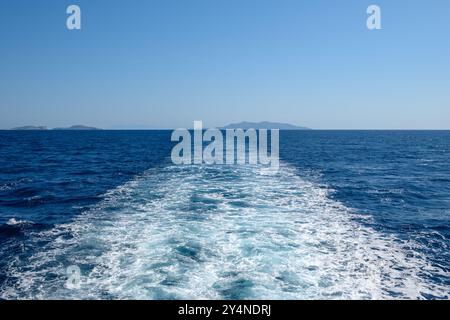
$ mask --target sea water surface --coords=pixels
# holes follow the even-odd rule
[[[31,132],[1,131],[0,139],[0,298],[9,299],[371,299],[450,299],[450,131],[288,131],[280,133],[280,169],[277,173],[258,165],[176,166],[170,162],[170,131],[90,131],[84,132],[54,131]],[[76,289],[68,285],[67,269],[72,265],[81,269],[80,282]]]

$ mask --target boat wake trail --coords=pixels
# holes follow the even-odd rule
[[[421,298],[425,295],[448,298],[448,288],[426,280],[444,271],[429,264],[414,242],[400,240],[391,235],[378,232],[362,221],[371,218],[356,213],[328,197],[329,190],[301,178],[296,170],[284,163],[276,174],[261,166],[169,166],[149,170],[135,179],[107,193],[103,201],[68,224],[59,225],[51,230],[32,234],[25,247],[41,248],[27,257],[12,260],[7,268],[9,281],[1,288],[0,297],[8,299],[20,298],[99,299],[329,299]],[[67,279],[66,268],[76,264],[81,270],[81,283],[79,289],[69,289],[66,284]]]

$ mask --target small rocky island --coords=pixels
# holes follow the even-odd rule
[[[39,131],[43,130],[47,130],[47,127],[45,126],[23,126],[21,127],[16,127],[11,129],[11,130],[26,131],[38,130]]]
[[[73,126],[65,128],[63,127],[50,129],[53,130],[67,130],[74,131],[99,130],[103,130],[98,128],[81,125],[73,125]],[[11,130],[20,131],[33,131],[51,130],[44,126],[24,126],[20,127],[16,127],[11,129]]]
[[[82,125],[75,125],[70,127],[64,128],[55,128],[52,130],[79,130],[83,131],[88,130],[102,130],[100,129],[95,127],[91,127]]]
[[[255,129],[257,130],[261,129],[265,129],[269,130],[271,129],[288,130],[311,130],[311,129],[290,124],[285,123],[281,123],[271,122],[263,121],[265,122],[243,122],[232,124],[222,127],[222,129],[245,129],[243,130],[251,129]]]

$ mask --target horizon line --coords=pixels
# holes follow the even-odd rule
[[[55,127],[56,128],[36,129],[26,129],[4,128],[0,128],[0,131],[170,131],[179,129],[194,130],[194,128],[186,127],[160,128],[106,128],[96,127],[93,129],[75,129]],[[434,129],[426,128],[316,128],[309,128],[305,129],[277,129],[283,131],[347,131],[450,131],[450,128],[432,128]],[[215,129],[224,130],[228,129],[223,127],[213,127],[205,127],[201,130]],[[227,128],[233,130],[236,129],[240,129],[247,130],[251,128]],[[261,128],[252,128],[258,131]]]

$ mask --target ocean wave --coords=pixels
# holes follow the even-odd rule
[[[15,189],[15,188],[24,183],[30,182],[31,180],[26,178],[23,178],[12,181],[10,181],[1,185],[0,186],[0,191],[7,191]]]
[[[330,190],[300,177],[296,169],[284,163],[277,174],[259,166],[171,166],[149,170],[133,180],[106,193],[102,202],[69,223],[32,235],[30,242],[41,244],[41,249],[25,259],[11,261],[6,269],[9,281],[0,290],[0,298],[71,299],[91,298],[100,299],[385,299],[398,298],[402,299],[449,298],[449,288],[442,283],[430,281],[434,276],[450,277],[446,270],[430,263],[413,240],[401,240],[392,235],[381,233],[370,227],[370,216],[360,215],[329,197]],[[82,275],[80,288],[74,290],[67,287],[66,268],[72,265],[79,266]]]
[[[17,220],[14,218],[12,218],[8,220],[6,224],[10,226],[14,226],[27,225],[33,224],[32,222],[25,220]]]

